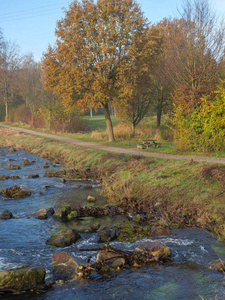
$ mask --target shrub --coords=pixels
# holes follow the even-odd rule
[[[216,92],[213,99],[206,97],[202,98],[200,106],[193,111],[185,114],[181,106],[176,106],[172,121],[175,126],[174,131],[175,138],[178,143],[180,149],[184,150],[199,151],[207,152],[216,151],[223,151],[225,144],[225,90],[221,87],[218,92]]]

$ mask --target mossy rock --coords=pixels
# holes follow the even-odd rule
[[[73,229],[68,229],[70,230],[63,230],[53,235],[48,239],[46,240],[46,244],[47,244],[58,247],[64,247],[69,246],[76,242],[80,237],[80,236],[77,230]]]
[[[133,224],[129,222],[128,222],[125,224],[120,226],[118,238],[121,241],[125,242],[130,242],[136,240],[145,236],[150,236],[151,234],[151,228],[148,226],[142,226]]]
[[[31,192],[26,190],[22,190],[19,186],[16,185],[8,188],[3,188],[1,191],[2,195],[6,198],[23,198],[27,196],[30,196],[31,194]]]
[[[67,219],[70,221],[74,220],[80,217],[79,211],[72,211],[67,215]]]
[[[54,213],[53,218],[58,219],[67,220],[68,216],[69,215],[71,211],[71,207],[67,205],[67,206],[62,207],[58,208],[56,212]]]
[[[2,290],[1,289],[5,291],[10,290],[21,291],[35,288],[40,285],[43,285],[45,282],[45,278],[46,272],[44,267],[38,266],[22,266],[15,269],[5,270],[0,272],[0,291]]]

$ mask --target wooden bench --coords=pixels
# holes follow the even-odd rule
[[[157,142],[155,141],[157,140],[152,140],[152,139],[150,140],[143,140],[142,143],[138,143],[137,146],[138,149],[147,149],[153,146],[155,146],[155,148],[160,148],[161,146],[161,144]]]

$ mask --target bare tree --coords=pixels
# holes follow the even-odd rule
[[[223,22],[217,17],[207,0],[186,0],[180,12],[181,18],[176,28],[174,27],[174,40],[170,46],[171,51],[168,56],[170,63],[168,64],[170,73],[170,77],[174,84],[176,90],[174,100],[186,107],[186,113],[196,108],[200,104],[202,95],[208,95],[215,90],[219,79],[219,74],[224,56],[225,36],[225,28]]]
[[[35,111],[37,111],[41,104],[42,98],[44,91],[41,81],[41,71],[38,67],[38,64],[34,61],[33,56],[33,54],[29,53],[23,58],[23,62],[22,64],[20,74],[21,72],[21,93],[27,107],[28,106],[29,106],[31,113],[31,120],[33,126],[34,124],[34,115]]]
[[[1,45],[0,52],[0,99],[5,105],[5,120],[7,123],[8,119],[8,108],[9,102],[14,100],[15,99],[15,95],[18,88],[18,83],[17,79],[20,62],[19,52],[19,48],[16,44],[9,41],[3,41]]]

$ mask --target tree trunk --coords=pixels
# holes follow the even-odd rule
[[[132,132],[131,133],[133,137],[135,134],[135,125],[136,124],[132,123]]]
[[[6,100],[5,105],[5,122],[8,122],[8,103]]]
[[[160,110],[158,107],[157,114],[157,127],[159,128],[161,124],[161,122],[162,110],[160,106]]]
[[[113,141],[115,140],[114,136],[112,123],[109,111],[109,107],[108,104],[102,104],[104,111],[105,117],[108,133],[108,135],[109,141]]]
[[[31,112],[31,125],[33,129],[34,127],[34,114],[32,110],[30,110]]]
[[[90,116],[92,119],[93,115],[93,109],[91,107],[90,112]]]
[[[158,95],[158,99],[157,114],[157,127],[159,128],[161,124],[161,120],[163,107],[164,96],[163,92],[163,88],[161,86],[160,91],[160,95]]]

